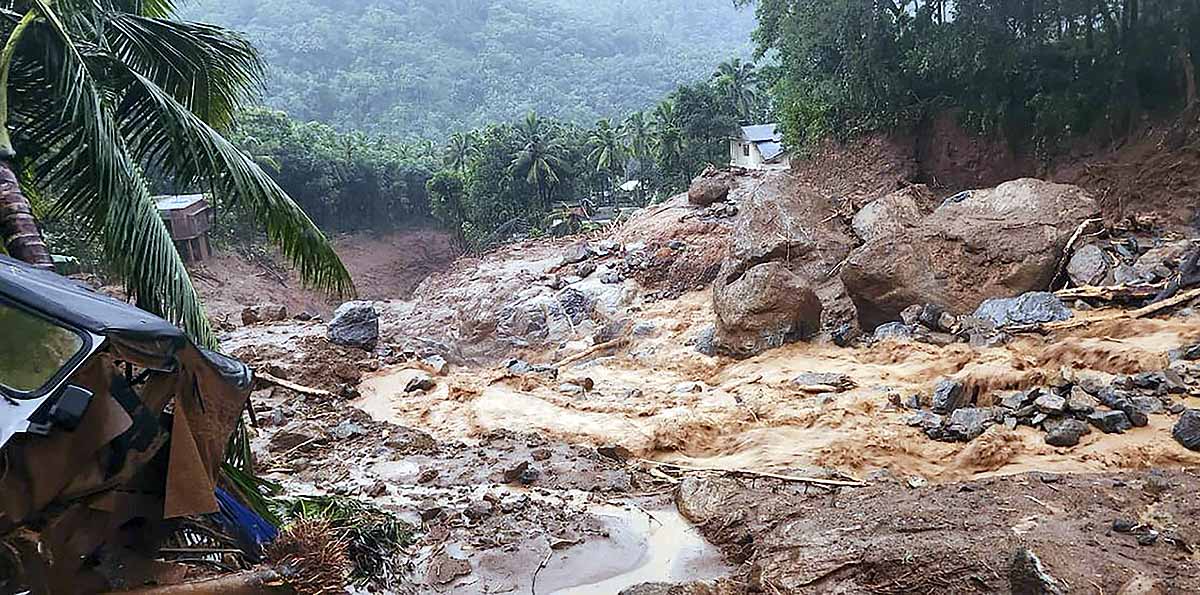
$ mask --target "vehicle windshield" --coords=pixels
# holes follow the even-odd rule
[[[70,330],[11,306],[0,302],[0,384],[9,397],[21,399],[38,396],[66,365],[84,349],[85,343],[80,335]]]

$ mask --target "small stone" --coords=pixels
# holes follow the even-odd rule
[[[463,515],[470,519],[478,521],[486,518],[492,515],[494,511],[494,505],[490,502],[486,500],[476,500],[467,506],[467,508],[463,511]]]
[[[431,369],[432,373],[438,376],[445,376],[448,372],[449,365],[446,359],[439,355],[432,355],[422,359],[421,362],[423,363]]]
[[[1193,409],[1189,409],[1182,414],[1173,429],[1172,434],[1176,441],[1189,450],[1200,451],[1200,410]]]
[[[429,483],[437,479],[439,475],[438,469],[433,468],[429,468],[421,471],[416,481],[421,484]]]
[[[914,338],[915,332],[913,328],[901,322],[891,322],[879,326],[875,330],[873,334],[874,339],[879,340],[891,339],[894,340],[910,340]]]
[[[1165,411],[1165,407],[1163,403],[1159,398],[1155,397],[1134,396],[1130,398],[1130,402],[1135,409],[1147,415],[1160,414]]]
[[[560,263],[563,266],[580,263],[589,258],[590,254],[587,242],[585,242],[575,244],[566,248],[563,253]]]
[[[962,407],[969,405],[970,398],[961,382],[950,379],[943,379],[936,385],[932,400],[932,408],[935,413],[948,414]]]
[[[691,394],[703,392],[705,387],[702,383],[696,382],[683,382],[678,384],[674,387],[672,392],[676,394]]]
[[[1046,393],[1036,399],[1035,404],[1039,411],[1048,415],[1062,415],[1066,409],[1066,400],[1063,398],[1052,393]]]
[[[1023,408],[1032,403],[1035,397],[1030,392],[1024,391],[1013,391],[1006,394],[1000,401],[1000,405],[1005,408],[1016,411]]]
[[[1051,446],[1060,447],[1071,447],[1077,445],[1080,441],[1082,436],[1090,433],[1090,429],[1087,423],[1073,419],[1066,419],[1053,424],[1048,430],[1045,442]]]
[[[1128,519],[1117,519],[1112,522],[1112,529],[1114,532],[1126,534],[1131,533],[1140,525],[1134,520]]]
[[[937,414],[927,410],[921,410],[908,418],[907,425],[911,427],[915,427],[927,432],[941,428],[944,420],[943,416]]]
[[[1158,540],[1158,533],[1154,531],[1139,534],[1136,538],[1137,544],[1144,546],[1152,546],[1156,544]]]
[[[583,396],[587,391],[581,386],[577,384],[568,382],[559,385],[557,390],[561,393],[570,396]]]
[[[943,314],[946,314],[945,308],[936,304],[926,304],[921,310],[918,316],[918,323],[927,328],[937,331],[949,331],[950,327],[943,327],[940,322]]]
[[[806,372],[793,378],[792,383],[803,391],[808,392],[844,392],[854,388],[858,385],[847,375],[838,373],[828,373]]]
[[[366,434],[368,432],[363,427],[349,420],[344,420],[337,425],[330,433],[335,439],[344,440],[357,436]]]
[[[904,309],[900,315],[901,319],[906,326],[915,326],[920,319],[923,309],[923,305],[915,304]]]
[[[503,477],[505,483],[513,483],[518,482],[527,485],[532,484],[540,476],[540,472],[527,461],[524,461],[516,466],[505,471]]]
[[[330,342],[340,345],[361,348],[369,351],[374,349],[377,344],[379,336],[379,325],[378,314],[371,302],[346,302],[337,308],[332,319],[328,325],[327,338]]]
[[[1133,426],[1128,417],[1123,411],[1097,411],[1087,416],[1087,421],[1105,433],[1112,434],[1119,434],[1132,429]]]
[[[586,278],[595,272],[597,268],[597,264],[590,262],[584,262],[575,267],[575,275],[581,279]]]
[[[421,372],[412,377],[406,385],[405,390],[406,393],[411,393],[421,391],[427,391],[434,388],[435,384],[432,378],[428,373]]]
[[[1087,244],[1077,249],[1070,259],[1066,270],[1069,277],[1074,284],[1078,286],[1097,285],[1101,284],[1108,272],[1110,265],[1109,260],[1102,248],[1095,244]]]
[[[945,438],[966,442],[973,440],[983,434],[988,427],[1003,419],[1001,416],[998,420],[997,410],[993,408],[959,408],[952,413],[944,429]]]
[[[539,462],[548,460],[552,457],[552,453],[549,449],[545,448],[539,448],[531,451],[530,455],[533,460]]]
[[[911,394],[904,402],[904,406],[908,409],[913,410],[917,410],[921,409],[921,405],[920,396],[915,394]]]
[[[1079,386],[1073,386],[1067,399],[1066,406],[1069,412],[1084,415],[1092,414],[1100,405],[1100,401]]]
[[[1130,377],[1130,381],[1133,387],[1148,390],[1152,390],[1156,389],[1163,384],[1165,380],[1160,372],[1141,372]]]
[[[1010,561],[1009,573],[1010,592],[1015,594],[1028,595],[1064,595],[1066,590],[1059,581],[1049,574],[1034,552],[1025,547],[1014,553]]]

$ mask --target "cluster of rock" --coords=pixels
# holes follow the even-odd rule
[[[1101,286],[1155,284],[1173,278],[1188,266],[1195,267],[1195,259],[1200,257],[1200,244],[1194,240],[1162,241],[1158,239],[1140,240],[1136,237],[1090,242],[1076,249],[1067,266],[1067,274],[1074,284],[1080,286]]]
[[[852,227],[862,244],[851,253],[841,271],[841,279],[854,302],[862,326],[869,329],[895,320],[912,304],[936,304],[952,312],[971,312],[988,299],[1013,296],[1050,287],[1070,239],[1082,223],[1099,215],[1097,203],[1081,188],[1033,179],[1019,179],[991,189],[961,192],[929,211],[932,195],[921,186],[907,188],[867,204],[854,216]]]
[[[1063,379],[1054,385],[991,395],[992,405],[981,405],[983,395],[975,394],[960,381],[947,378],[938,383],[929,401],[929,409],[922,409],[920,399],[914,396],[906,406],[919,410],[909,418],[908,425],[921,429],[931,439],[953,442],[967,442],[979,437],[991,426],[1002,425],[1010,429],[1024,425],[1045,431],[1045,443],[1058,447],[1073,447],[1094,429],[1104,433],[1117,434],[1148,425],[1151,415],[1169,414],[1180,416],[1174,432],[1175,438],[1188,449],[1200,450],[1200,411],[1187,408],[1182,400],[1192,390],[1187,382],[1200,382],[1200,369],[1182,360],[1166,370],[1119,376],[1111,379],[1064,369]]]
[[[913,340],[938,345],[946,345],[957,342],[965,342],[975,346],[995,345],[1007,338],[1006,329],[1066,320],[1072,317],[1072,312],[1060,298],[1050,292],[1030,292],[1011,298],[994,298],[984,301],[971,315],[957,316],[938,304],[911,305],[900,313],[900,321],[886,323],[877,327],[873,335],[876,340],[890,339]]]

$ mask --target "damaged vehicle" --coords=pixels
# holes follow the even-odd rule
[[[55,274],[0,255],[0,523],[0,593],[90,593],[125,587],[132,568],[152,567],[160,541],[170,533],[173,519],[218,512],[217,483],[227,444],[247,404],[253,376],[243,363],[197,346],[179,329],[162,319]]]

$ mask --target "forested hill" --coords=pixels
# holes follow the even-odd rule
[[[402,137],[444,138],[448,133],[500,121],[515,121],[531,109],[544,115],[588,125],[602,117],[617,117],[652,106],[680,84],[707,78],[719,62],[751,52],[750,35],[755,23],[752,11],[735,9],[727,0],[199,0],[183,16],[243,30],[262,51],[270,66],[266,103],[303,120],[321,120],[338,127]]]

